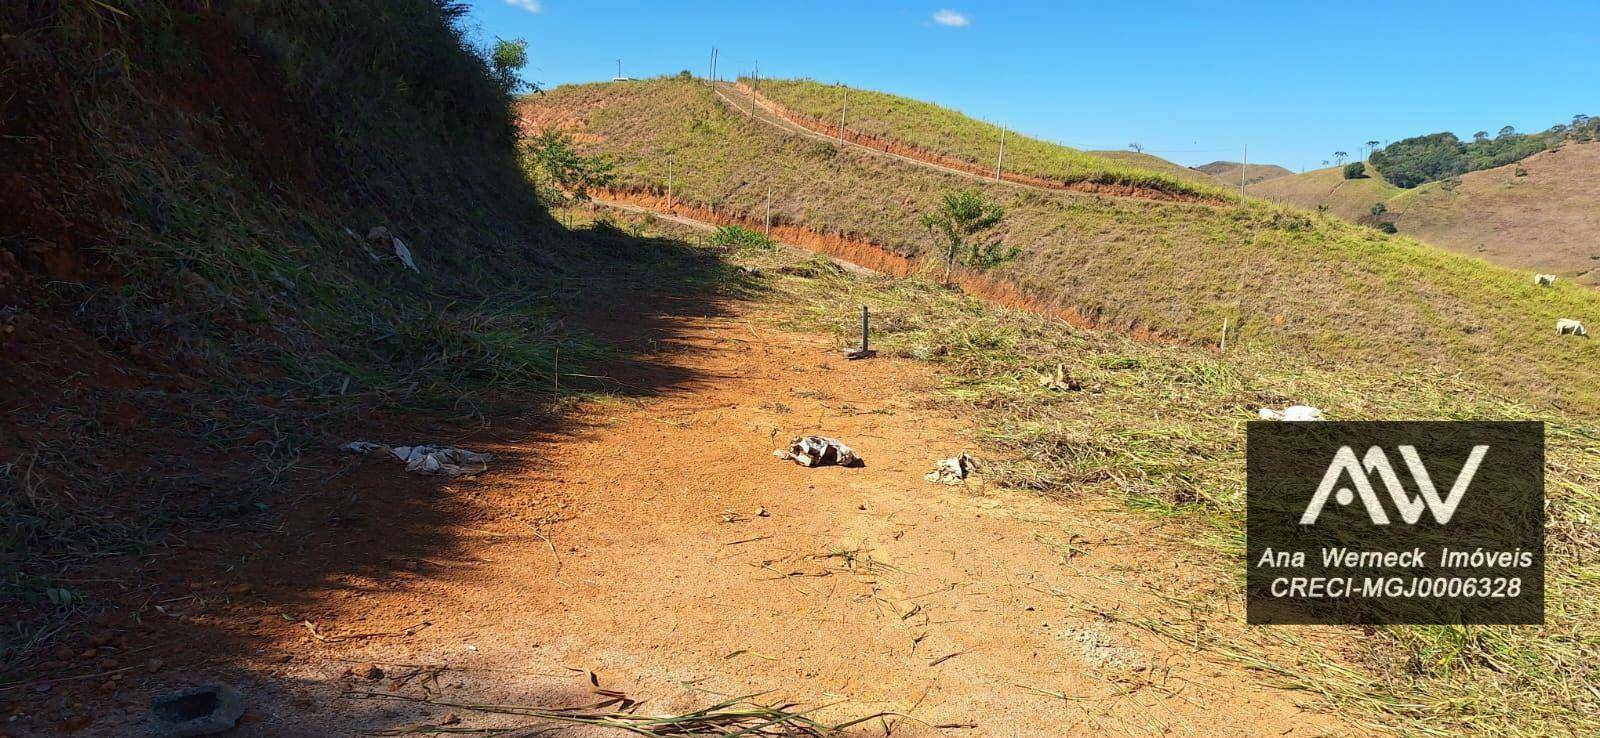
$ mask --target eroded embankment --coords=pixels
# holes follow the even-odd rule
[[[1008,280],[959,266],[951,272],[949,282],[966,293],[992,304],[1056,318],[1076,327],[1092,329],[1114,328],[1128,333],[1137,339],[1168,343],[1182,342],[1142,324],[1108,325],[1097,315],[1089,313],[1056,297],[1039,295]],[[907,277],[943,268],[926,260],[907,256],[892,249],[852,235],[823,233],[804,226],[773,220],[769,235],[776,241],[830,256],[869,269],[898,277]],[[670,207],[665,194],[651,190],[630,188],[596,190],[591,193],[596,200],[633,205],[657,212],[719,226],[735,225],[759,231],[766,227],[760,218],[673,198]]]
[[[1001,172],[999,179],[1010,183],[1039,188],[1092,194],[1186,203],[1219,204],[1219,199],[1126,184],[1085,181],[1064,181],[1011,172]],[[988,179],[995,179],[994,168],[924,149],[905,142],[849,130],[847,125],[843,134],[844,140],[866,148],[937,167]],[[730,85],[741,94],[751,96],[758,105],[769,113],[814,133],[837,140],[840,136],[839,126],[807,115],[764,97],[741,82]],[[735,104],[734,109],[745,110]]]

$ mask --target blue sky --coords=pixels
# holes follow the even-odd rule
[[[626,75],[640,77],[690,70],[703,76],[712,46],[720,49],[719,70],[726,77],[759,64],[763,76],[804,77],[891,92],[942,104],[1026,133],[1084,148],[1122,148],[1139,141],[1148,151],[1188,165],[1237,158],[1247,143],[1252,161],[1315,169],[1337,149],[1355,153],[1361,143],[1450,130],[1465,138],[1477,130],[1541,130],[1579,113],[1600,114],[1600,2],[1349,2],[1335,9],[1315,3],[1138,2],[741,2],[710,0],[688,3],[581,0],[474,0],[469,22],[481,39],[521,37],[530,41],[528,78],[549,86],[611,78],[621,57]]]

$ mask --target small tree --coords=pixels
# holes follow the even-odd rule
[[[1143,145],[1136,142],[1128,144],[1128,148],[1132,151],[1136,153],[1141,153],[1144,149]]]
[[[956,260],[960,257],[968,265],[984,267],[997,264],[1016,256],[1017,250],[998,243],[984,243],[975,237],[996,225],[1003,218],[1004,212],[999,205],[985,201],[976,191],[947,192],[942,198],[940,206],[936,211],[922,215],[921,223],[932,233],[942,237],[945,243],[945,270],[944,282],[948,282]]]
[[[522,81],[518,73],[527,63],[527,42],[522,39],[497,39],[490,52],[489,59],[492,75],[509,96],[529,87],[537,92],[538,87]]]
[[[1381,142],[1378,140],[1367,140],[1365,144],[1369,152],[1374,151]]]
[[[609,185],[614,179],[614,165],[607,156],[587,157],[577,153],[567,132],[547,128],[524,144],[524,163],[544,199],[555,204],[563,205],[590,200],[589,190]]]
[[[1333,159],[1336,164],[1342,164],[1348,157],[1348,153],[1344,151],[1337,151],[1333,153]]]
[[[1364,162],[1354,162],[1344,166],[1343,173],[1343,178],[1347,180],[1363,178],[1366,176],[1365,171],[1366,168]]]

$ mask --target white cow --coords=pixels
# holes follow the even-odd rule
[[[1557,320],[1556,327],[1559,335],[1571,335],[1584,337],[1588,337],[1587,331],[1584,325],[1579,321],[1575,319],[1564,319]]]
[[[1534,274],[1534,283],[1538,286],[1552,286],[1557,280],[1556,275],[1548,274]]]

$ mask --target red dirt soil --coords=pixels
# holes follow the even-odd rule
[[[1181,532],[1096,500],[1056,501],[971,484],[952,488],[922,480],[937,459],[976,448],[971,421],[934,403],[936,381],[924,366],[897,360],[846,361],[829,340],[776,330],[756,306],[724,302],[704,307],[711,317],[664,317],[645,334],[624,310],[594,318],[593,329],[655,347],[642,363],[613,373],[620,380],[663,388],[656,397],[583,403],[562,428],[461,438],[460,443],[499,455],[488,473],[470,481],[415,477],[387,459],[356,459],[273,536],[244,542],[222,534],[191,540],[187,560],[145,605],[105,617],[86,657],[102,663],[96,678],[59,681],[8,693],[18,736],[54,731],[106,736],[138,733],[149,696],[222,674],[249,694],[240,736],[323,736],[420,725],[472,729],[531,724],[534,720],[479,712],[460,704],[580,705],[595,702],[588,676],[645,703],[645,714],[687,711],[736,694],[824,707],[812,717],[833,722],[883,712],[902,714],[857,726],[855,735],[1351,735],[1353,730],[1300,704],[1303,694],[1267,687],[1261,675],[1129,625],[1123,614],[1209,631],[1240,629],[1240,612],[1198,615],[1168,598],[1202,598],[1225,587],[1195,562]],[[863,454],[865,467],[805,469],[769,454],[790,437],[813,433],[841,438]],[[416,418],[401,418],[412,433],[438,433]],[[563,735],[613,735],[569,726]]]
[[[1010,172],[1001,172],[1000,180],[1037,188],[1163,201],[1214,204],[1222,202],[1218,199],[1131,185],[1098,183],[1082,181],[1069,182]],[[846,127],[843,138],[847,142],[895,156],[988,179],[994,179],[994,168],[927,150],[907,143],[850,130]],[[835,140],[839,139],[839,127],[791,109],[761,95],[742,83],[731,83],[739,95],[754,98],[757,105],[772,114],[812,132]],[[737,105],[732,105],[737,110],[745,110]]]

